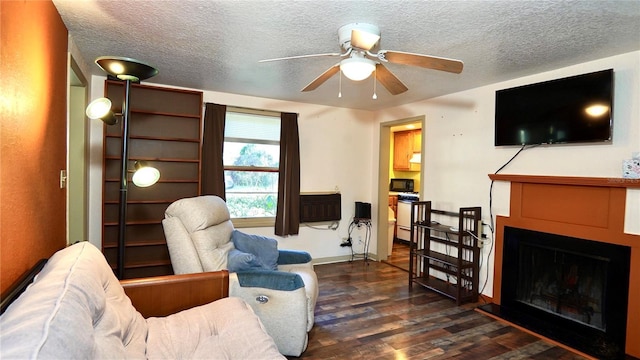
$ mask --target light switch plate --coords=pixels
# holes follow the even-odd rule
[[[66,170],[60,170],[60,189],[62,189],[66,188],[67,182],[67,177]]]

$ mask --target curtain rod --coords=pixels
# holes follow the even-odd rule
[[[278,113],[278,114],[283,113],[289,113],[288,111],[268,110],[263,109],[253,108],[238,106],[228,105],[224,105],[228,107],[227,108],[240,110],[241,111],[243,110],[248,112],[259,113],[275,114]],[[204,106],[205,108],[207,103],[215,104],[216,103],[209,102],[203,102],[203,108]],[[294,113],[299,116],[300,114],[298,113]]]

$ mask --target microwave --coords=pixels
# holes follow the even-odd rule
[[[398,192],[413,192],[414,190],[414,180],[412,179],[408,179],[394,178],[390,180],[390,182],[389,191]]]

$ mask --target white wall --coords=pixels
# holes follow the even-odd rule
[[[426,116],[422,153],[424,180],[420,190],[422,199],[431,200],[436,208],[454,210],[462,206],[482,206],[483,220],[489,224],[489,196],[490,180],[487,175],[495,172],[518,151],[519,147],[494,147],[494,124],[495,90],[612,68],[615,74],[614,113],[614,126],[613,143],[606,145],[563,145],[538,147],[525,150],[500,173],[517,174],[598,177],[621,177],[622,160],[631,158],[633,151],[640,151],[640,51],[621,55],[470,90],[400,107],[376,112],[377,120],[382,123],[422,114]],[[630,233],[640,233],[640,190],[631,190],[628,196],[625,230]],[[493,215],[509,215],[509,183],[495,182],[493,189]],[[493,254],[488,245],[482,248],[483,261],[480,278],[488,280],[482,293],[492,296]],[[485,233],[490,234],[486,226]]]
[[[324,262],[342,259],[350,254],[349,248],[339,246],[343,238],[347,236],[349,224],[354,214],[356,201],[373,203],[372,190],[377,184],[372,170],[373,162],[378,160],[372,155],[378,144],[373,142],[373,129],[377,125],[372,112],[299,103],[205,91],[203,101],[235,106],[298,113],[301,165],[301,192],[332,191],[337,187],[341,193],[342,207],[342,219],[337,230],[317,230],[328,225],[311,224],[313,228],[301,223],[299,235],[284,238],[275,236],[273,228],[244,228],[245,232],[276,237],[280,248],[303,250],[310,252],[315,261]],[[373,240],[369,253],[376,253],[375,240]],[[375,229],[371,238],[375,239]],[[354,250],[363,251],[356,246]]]
[[[621,177],[621,160],[630,158],[633,151],[640,151],[640,51],[491,85],[375,113],[371,112],[321,106],[206,91],[203,101],[237,106],[298,113],[301,154],[301,190],[305,192],[334,190],[337,186],[342,194],[342,220],[337,231],[319,230],[301,225],[300,235],[278,239],[281,248],[307,250],[316,260],[331,261],[344,259],[351,251],[338,245],[347,234],[348,225],[354,213],[354,201],[372,202],[373,226],[369,253],[377,253],[377,216],[379,123],[426,115],[423,141],[424,179],[420,189],[423,199],[433,201],[436,207],[454,209],[463,206],[482,206],[483,220],[489,224],[489,174],[493,173],[517,152],[517,147],[497,148],[493,146],[494,97],[495,90],[610,68],[615,70],[614,135],[612,145],[593,145],[538,147],[523,152],[501,173],[606,177]],[[90,164],[90,200],[89,239],[99,247],[101,238],[102,124],[94,121],[90,128],[91,149]],[[640,190],[629,191],[626,231],[640,234]],[[508,215],[508,183],[496,182],[493,189],[493,215]],[[488,280],[483,293],[492,296],[493,254],[487,246],[482,249],[483,261],[480,278]],[[104,77],[93,76],[91,88],[91,99],[102,96]],[[273,228],[251,228],[243,231],[273,236]],[[364,231],[358,231],[353,238],[364,235]]]
[[[337,230],[328,230],[328,224],[313,224],[313,228],[301,223],[299,236],[276,237],[273,228],[243,228],[245,232],[270,236],[278,238],[280,248],[304,250],[309,251],[314,259],[319,262],[325,262],[345,259],[350,253],[349,248],[339,246],[343,238],[347,236],[348,226],[354,214],[355,201],[372,202],[373,187],[377,185],[372,170],[372,164],[376,158],[371,155],[377,152],[377,142],[373,144],[373,128],[377,125],[371,112],[289,102],[230,94],[205,91],[203,97],[204,101],[234,106],[295,113],[299,114],[299,125],[301,168],[301,192],[334,191],[337,187],[341,193],[342,205],[342,219]],[[102,160],[102,136],[103,126],[99,120],[91,123],[90,136],[91,140],[90,173],[90,215],[89,228],[91,242],[100,247],[101,236]],[[105,77],[92,77],[91,99],[103,96]],[[373,240],[369,253],[376,253],[375,240]],[[375,239],[375,229],[373,229],[373,239]],[[359,252],[363,249],[355,247]]]

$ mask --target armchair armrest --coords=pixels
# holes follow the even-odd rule
[[[133,305],[145,318],[165,316],[193,307],[203,305],[228,296],[229,286],[229,275],[227,270],[189,274],[161,276],[145,278],[123,280],[120,282]]]
[[[278,261],[278,265],[301,264],[306,263],[312,261],[312,257],[309,253],[304,251],[288,250],[278,250],[279,254]]]
[[[301,288],[304,288],[305,284],[299,274],[289,272],[273,271],[256,270],[254,271],[246,271],[236,272],[238,280],[241,287],[254,287],[265,288],[274,290],[291,291]]]

